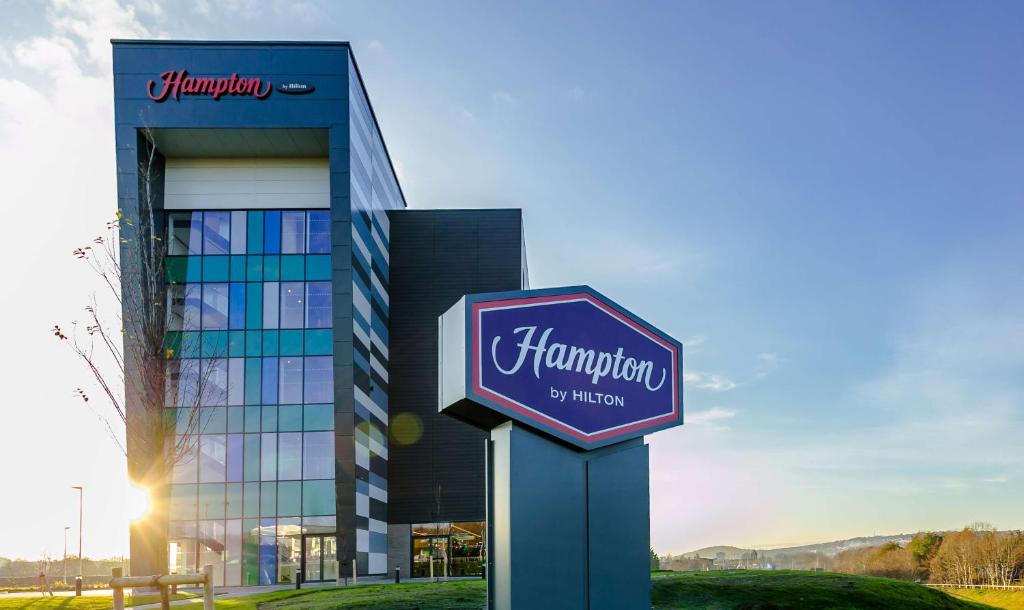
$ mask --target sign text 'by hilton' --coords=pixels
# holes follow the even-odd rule
[[[466,392],[474,401],[511,418],[585,448],[592,448],[679,424],[682,420],[680,377],[682,349],[679,343],[586,286],[561,289],[467,296],[460,314],[466,316]]]

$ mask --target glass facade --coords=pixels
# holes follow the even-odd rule
[[[328,210],[173,211],[167,214],[167,313],[166,350],[168,358],[167,407],[177,418],[178,433],[196,439],[174,468],[170,501],[169,571],[192,572],[208,563],[214,565],[216,585],[250,585],[292,582],[304,556],[304,536],[316,535],[312,547],[333,549],[335,529],[334,408],[330,219]]]
[[[446,522],[417,524],[411,525],[412,541],[412,577],[445,576],[468,576],[481,574],[485,559],[485,522]]]

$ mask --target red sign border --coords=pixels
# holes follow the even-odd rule
[[[473,342],[472,361],[470,365],[472,369],[472,391],[543,426],[551,427],[584,443],[592,443],[650,428],[678,419],[680,406],[679,351],[677,347],[615,308],[586,292],[507,299],[494,301],[473,302],[471,313],[471,338]],[[511,305],[548,303],[582,299],[586,300],[669,350],[672,354],[673,411],[657,418],[591,434],[582,433],[556,420],[525,408],[506,398],[482,386],[480,379],[480,358],[479,313],[483,310]]]

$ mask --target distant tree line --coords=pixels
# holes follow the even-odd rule
[[[63,576],[64,562],[61,557],[55,558],[47,556],[42,559],[35,560],[15,559],[0,557],[0,578],[13,577],[28,577],[37,578],[40,572],[45,572],[51,579]],[[104,575],[109,576],[111,568],[123,566],[123,558],[96,559],[85,557],[82,563],[82,569],[85,575]],[[78,574],[79,562],[77,555],[69,554],[67,558],[67,574],[72,578]]]
[[[939,533],[929,532],[916,534],[905,546],[894,543],[843,551],[830,560],[828,568],[838,572],[879,576],[926,582],[962,585],[1011,585],[1024,579],[1024,533],[1018,531],[1000,532],[988,524],[977,523],[956,532]]]

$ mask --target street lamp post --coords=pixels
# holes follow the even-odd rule
[[[65,588],[68,584],[67,577],[67,537],[70,526],[64,526],[64,541],[63,564],[63,581]]]
[[[76,596],[80,596],[83,573],[83,563],[82,544],[83,534],[82,530],[83,524],[83,510],[84,490],[83,486],[73,486],[72,488],[78,490],[79,494],[79,548],[78,552],[79,558],[79,570],[78,577],[76,581]]]

